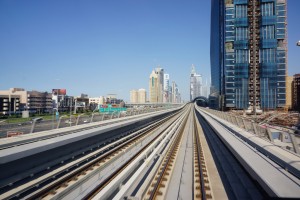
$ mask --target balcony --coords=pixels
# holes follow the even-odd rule
[[[246,18],[236,18],[234,23],[236,27],[248,27],[248,18],[244,17]]]
[[[248,4],[248,0],[234,0],[234,3],[237,4]]]
[[[277,18],[274,14],[274,16],[262,16],[261,19],[261,25],[275,25],[277,22]]]
[[[248,40],[238,40],[234,42],[234,49],[248,49]]]
[[[262,41],[261,39],[260,46],[262,48],[277,48],[277,39],[263,39]]]

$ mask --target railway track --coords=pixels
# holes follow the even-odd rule
[[[112,179],[103,185],[88,198],[93,200],[100,199],[129,199],[133,198],[150,200],[155,199],[212,199],[212,193],[209,179],[209,175],[206,169],[206,163],[198,131],[197,120],[195,117],[194,107],[191,103],[183,114],[181,114],[181,118],[170,128],[170,130],[160,134],[161,138],[157,142],[158,143],[143,149],[144,153],[139,153],[131,162],[125,165],[120,172],[116,173]],[[145,154],[146,156],[138,158],[141,154]],[[139,163],[136,167],[134,162]],[[128,170],[133,167],[135,170]]]
[[[167,153],[151,182],[143,199],[186,199],[184,198],[193,199],[211,199],[210,189],[208,175],[206,169],[206,165],[201,143],[199,138],[198,129],[196,125],[196,119],[193,110],[193,106],[191,106],[189,115],[185,119],[179,131],[167,151]],[[189,187],[188,181],[190,181],[193,187]],[[190,152],[192,155],[190,159],[188,157]]]
[[[225,139],[229,138],[243,151],[256,151],[246,143],[241,144],[241,139],[226,132],[228,130],[214,119],[202,113],[193,104],[189,104],[181,110],[167,117],[128,135],[120,137],[108,144],[101,146],[94,151],[68,163],[33,181],[23,185],[24,190],[20,187],[18,191],[10,190],[11,194],[6,196],[0,196],[1,199],[94,199],[159,199],[260,199],[274,197],[269,195],[253,176],[241,161],[222,137],[225,133]],[[261,158],[268,159],[257,153]]]
[[[187,124],[187,117],[183,120],[183,124],[180,129],[175,138],[171,144],[169,150],[168,148],[167,153],[160,167],[159,166],[159,170],[156,174],[155,177],[150,184],[150,186],[146,195],[145,199],[156,199],[159,197],[157,196],[162,196],[163,194],[162,190],[164,190],[170,179],[170,177],[172,173],[172,171],[179,148],[180,143],[183,135],[183,130],[185,127],[186,122]]]
[[[119,199],[122,197],[118,196],[123,191],[127,191],[126,186],[135,175],[143,171],[143,168],[151,168],[150,160],[152,160],[152,157],[157,157],[161,149],[164,149],[166,145],[171,144],[171,138],[176,135],[178,127],[181,127],[185,118],[186,121],[186,115],[189,109],[187,109],[178,115],[177,119],[159,133],[156,138],[138,153],[131,162],[126,164],[123,168],[114,175],[113,179],[111,179],[98,189],[92,192],[88,197],[88,199]],[[117,187],[119,184],[124,185],[121,188]]]
[[[41,196],[48,191],[53,191],[53,189],[57,184],[62,183],[66,185],[64,181],[73,179],[69,177],[78,176],[78,173],[82,172],[87,171],[95,166],[100,162],[107,161],[112,155],[116,155],[116,153],[120,153],[120,149],[125,148],[142,137],[143,137],[152,130],[164,123],[167,120],[173,117],[174,114],[166,118],[158,121],[149,125],[148,126],[129,135],[114,142],[101,148],[101,146],[98,146],[99,149],[87,155],[85,155],[78,159],[70,162],[54,170],[50,171],[39,177],[34,177],[34,179],[25,184],[23,183],[14,188],[11,187],[15,184],[9,184],[6,189],[4,189],[5,192],[0,195],[0,199],[18,199],[24,197],[34,199]],[[3,186],[1,189],[3,192]]]
[[[128,167],[136,158],[144,153],[147,148],[157,140],[160,136],[160,134],[158,134],[146,145],[133,157],[127,162],[117,171],[108,178],[104,183],[100,185],[96,188],[84,198],[89,199],[96,199],[98,198],[97,195],[115,179],[116,179],[118,175]],[[167,126],[160,130],[160,132],[163,132],[170,128],[174,122],[180,118],[180,114],[177,115],[177,116],[173,118],[173,119]]]

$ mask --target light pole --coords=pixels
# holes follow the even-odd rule
[[[77,106],[77,98],[73,100],[75,101],[74,108],[74,114],[76,114],[77,108],[76,104]]]
[[[53,112],[52,115],[52,129],[54,129],[54,110],[56,110],[55,114],[57,111],[58,113],[58,109],[57,108],[53,108],[52,111]]]
[[[97,107],[93,110],[90,122],[93,122],[94,112],[98,110],[99,112],[98,104]]]
[[[72,115],[72,108],[73,102],[73,98],[70,98],[70,122],[69,120],[70,124],[69,122],[71,128],[72,125],[71,117]]]

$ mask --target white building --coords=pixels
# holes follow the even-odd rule
[[[170,86],[169,83],[170,79],[169,78],[169,74],[164,74],[164,87],[163,102],[165,103],[170,102],[170,98],[169,87]]]
[[[201,75],[196,73],[195,67],[196,66],[192,65],[192,68],[190,76],[190,100],[192,100],[197,97],[202,95],[202,77]]]
[[[89,98],[89,104],[95,104],[100,105],[104,104],[104,97],[102,96],[98,97]]]

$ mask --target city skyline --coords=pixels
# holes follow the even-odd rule
[[[190,67],[193,62],[201,75],[210,78],[209,46],[210,24],[210,1],[190,1],[186,2],[172,1],[160,1],[142,2],[136,1],[115,3],[111,2],[93,2],[85,3],[77,1],[45,1],[41,2],[35,1],[18,2],[14,1],[0,1],[0,24],[3,30],[0,34],[0,64],[3,76],[0,81],[0,89],[4,90],[15,87],[24,88],[28,90],[49,91],[53,88],[67,88],[70,95],[78,95],[82,93],[86,93],[93,97],[113,93],[127,101],[129,100],[128,92],[137,85],[142,88],[148,88],[148,71],[160,65],[165,68],[180,87],[181,93],[184,100],[189,100],[189,81]],[[299,16],[297,9],[300,5],[298,0],[288,0],[288,75],[299,73],[299,65],[297,61],[300,49],[296,44],[299,39],[300,28],[297,23]]]

